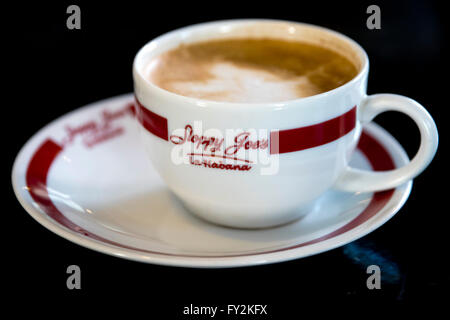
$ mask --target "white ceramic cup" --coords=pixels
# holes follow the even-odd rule
[[[244,228],[258,228],[278,225],[293,221],[309,211],[318,197],[331,188],[352,192],[370,192],[394,188],[415,177],[430,163],[437,149],[438,135],[434,121],[420,104],[406,97],[392,94],[366,95],[366,89],[369,67],[368,55],[357,43],[342,34],[320,27],[302,23],[270,20],[231,20],[199,24],[172,31],[149,42],[138,53],[134,61],[133,70],[138,120],[142,129],[142,141],[154,166],[169,187],[193,213],[209,221],[228,226]],[[331,91],[304,98],[276,103],[238,103],[209,101],[178,95],[159,88],[148,80],[147,68],[154,57],[180,44],[215,39],[249,37],[272,38],[305,41],[329,47],[343,54],[358,66],[359,72],[351,81]],[[421,142],[417,155],[405,166],[391,171],[369,172],[348,167],[348,162],[361,134],[362,127],[380,113],[389,110],[403,112],[415,121],[420,130]]]

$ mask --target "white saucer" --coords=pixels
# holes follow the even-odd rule
[[[139,144],[138,130],[132,115],[133,95],[129,94],[97,102],[70,113],[54,121],[42,129],[29,140],[17,156],[12,173],[12,182],[17,198],[30,215],[46,228],[67,239],[86,247],[115,256],[144,262],[167,265],[197,267],[226,267],[264,264],[300,258],[342,246],[367,234],[382,225],[398,211],[408,198],[412,185],[411,181],[393,190],[370,194],[329,191],[319,201],[314,211],[296,222],[272,229],[250,230],[231,229],[210,224],[191,215],[169,191],[152,167]],[[364,130],[359,146],[352,159],[352,164],[357,167],[381,170],[403,165],[408,160],[405,152],[392,136],[375,124],[369,124]]]

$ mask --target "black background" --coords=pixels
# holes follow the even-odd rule
[[[313,302],[326,302],[338,300],[405,303],[417,300],[433,302],[448,298],[450,265],[444,261],[448,255],[448,210],[446,181],[448,177],[446,165],[447,131],[445,110],[448,106],[448,80],[446,63],[448,35],[444,6],[434,1],[386,2],[286,1],[241,1],[176,2],[168,1],[124,2],[120,4],[78,1],[49,4],[18,3],[10,8],[3,8],[4,38],[12,41],[1,49],[12,57],[5,67],[14,71],[6,80],[11,84],[5,95],[13,99],[5,107],[6,148],[5,183],[8,205],[4,212],[4,251],[9,297],[26,297],[27,301],[55,301],[71,304],[97,301],[98,297],[116,297],[118,302],[101,303],[101,308],[122,309],[128,301],[145,310],[148,318],[159,312],[161,318],[182,318],[182,306],[192,304],[267,304],[271,320],[298,316],[303,306]],[[365,48],[371,60],[368,93],[396,93],[408,96],[422,103],[435,119],[440,135],[440,146],[434,161],[415,181],[409,200],[396,216],[379,229],[359,240],[340,248],[308,258],[265,266],[217,270],[165,267],[123,260],[89,250],[63,239],[42,227],[29,216],[16,200],[8,180],[14,159],[23,144],[38,130],[52,120],[87,103],[132,91],[131,65],[135,54],[146,42],[165,32],[194,23],[231,18],[273,18],[306,22],[328,27],[350,36]],[[404,146],[411,158],[419,145],[419,134],[413,122],[405,116],[390,112],[377,118]],[[366,267],[372,264],[380,264],[382,272],[382,290],[368,290],[366,286]],[[72,264],[80,265],[82,272],[82,289],[70,291],[66,287],[66,267]],[[81,7],[81,30],[67,30],[66,25],[66,9],[72,3]],[[381,7],[381,30],[369,30],[366,26],[366,9],[372,3]]]

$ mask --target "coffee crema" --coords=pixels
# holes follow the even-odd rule
[[[336,88],[346,83],[357,75],[359,69],[347,58],[335,51],[322,46],[304,42],[264,38],[237,38],[233,39],[213,40],[181,45],[176,48],[163,53],[151,60],[147,69],[149,80],[159,87],[174,93],[189,97],[216,101],[250,103],[278,102],[316,95]]]

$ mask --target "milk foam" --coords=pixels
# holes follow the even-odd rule
[[[307,43],[274,39],[246,39],[233,39],[215,40],[181,45],[150,60],[146,68],[149,80],[161,88],[184,96],[216,101],[251,103],[280,102],[311,96],[331,90],[351,80],[356,75],[357,70],[353,63],[338,53],[324,47]]]
[[[284,79],[277,75],[268,71],[238,66],[232,63],[224,62],[212,63],[208,71],[211,77],[198,81],[192,80],[174,81],[167,84],[170,90],[182,95],[191,97],[221,101],[250,103],[263,102],[276,102],[294,99],[309,96],[320,93],[320,89],[315,87],[309,80],[307,76],[301,76],[297,77],[293,80]]]

